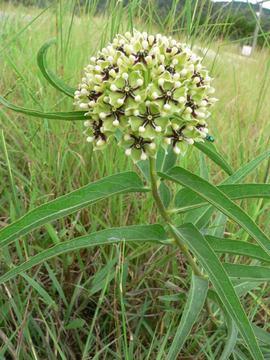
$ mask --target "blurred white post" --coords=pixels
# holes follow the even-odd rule
[[[250,56],[252,52],[252,47],[248,45],[244,45],[242,48],[242,55],[245,56]]]

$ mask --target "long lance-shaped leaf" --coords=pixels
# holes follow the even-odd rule
[[[204,237],[193,224],[186,224],[174,229],[179,235],[194,254],[205,270],[208,274],[210,279],[227,312],[231,315],[237,326],[241,335],[245,341],[248,348],[254,359],[259,360],[263,360],[263,356],[259,347],[251,325],[245,313],[240,301],[226,272],[220,261]]]
[[[255,281],[269,281],[270,279],[270,268],[265,267],[261,266],[243,265],[234,264],[228,263],[223,264],[223,265],[226,270],[226,271],[231,278],[234,278],[242,280]]]
[[[13,223],[7,226],[0,231],[0,247],[9,244],[20,236],[25,235],[37,227],[72,213],[98,201],[114,195],[130,192],[139,192],[146,191],[141,180],[137,174],[133,172],[126,172],[106,177],[90,184],[42,205],[34,209]]]
[[[241,181],[259,166],[261,162],[265,160],[270,157],[270,151],[268,150],[249,162],[244,165],[240,168],[232,175],[223,181],[220,185],[223,185],[234,184]],[[189,221],[187,222],[193,222],[197,225],[202,224],[206,224],[209,220],[214,210],[214,208],[210,206],[207,206],[202,209],[194,210],[196,214],[195,213],[192,220],[189,215],[188,217]]]
[[[270,184],[233,184],[229,185],[221,185],[217,187],[220,190],[230,198],[230,199],[235,200],[249,198],[270,198]],[[176,211],[180,213],[181,212],[185,212],[192,209],[207,205],[206,201],[195,193],[189,189],[181,189],[176,195],[175,201]]]
[[[234,172],[233,168],[232,168],[228,163],[217,150],[214,144],[210,142],[207,141],[203,143],[197,142],[199,143],[195,143],[196,148],[197,148],[204,153],[214,162],[222,168],[228,175],[232,175]]]
[[[117,243],[122,241],[143,243],[148,242],[161,244],[165,243],[168,238],[164,229],[161,225],[157,224],[152,225],[139,225],[107,229],[84,236],[72,239],[72,240],[60,243],[50,248],[45,250],[34,256],[27,261],[18,266],[13,268],[0,277],[0,284],[5,282],[33,267],[51,258],[73,251],[96,246],[112,244]]]
[[[84,111],[60,112],[44,112],[36,110],[26,108],[15,105],[11,103],[7,100],[4,97],[0,96],[0,103],[6,107],[16,112],[35,117],[42,118],[58,120],[64,120],[68,121],[79,120],[84,120],[89,118],[91,117],[84,115],[87,113]]]
[[[74,97],[74,93],[76,89],[68,85],[61,79],[55,74],[50,70],[49,70],[47,65],[46,58],[47,52],[50,46],[56,43],[56,39],[52,39],[44,43],[44,44],[40,49],[38,52],[37,57],[37,61],[39,68],[41,71],[46,80],[54,87],[58,90],[73,98]]]
[[[254,170],[259,166],[261,162],[270,157],[270,151],[268,150],[246,164],[239,169],[233,174],[222,182],[221,185],[225,185],[232,184],[242,181],[248,174]],[[210,217],[213,212],[209,211],[208,210],[208,214],[206,211],[205,219],[202,219],[202,224],[203,222],[207,223],[206,218],[210,219]],[[224,219],[221,221],[224,222]],[[211,207],[208,208],[211,209]],[[218,227],[218,222],[217,225]]]
[[[198,194],[202,197],[208,202],[213,205],[223,213],[237,223],[253,237],[263,248],[270,256],[270,241],[264,233],[254,222],[249,215],[244,212],[241,208],[232,201],[221,191],[215,186],[211,184],[204,179],[180,167],[174,167],[165,174],[163,173],[159,173],[162,177],[178,183],[192,190]]]
[[[197,319],[202,309],[207,295],[208,289],[208,282],[206,279],[193,275],[192,278],[191,288],[188,297],[181,319],[167,357],[166,356],[167,360],[172,360],[176,359],[181,350]]]
[[[266,262],[270,262],[270,258],[260,246],[243,241],[240,241],[227,238],[220,238],[210,235],[206,235],[205,237],[212,249],[217,253],[226,253],[245,256],[260,260]]]

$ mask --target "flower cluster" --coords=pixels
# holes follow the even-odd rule
[[[184,153],[188,145],[206,138],[208,131],[206,120],[210,115],[209,108],[217,99],[210,97],[214,92],[208,72],[201,64],[201,59],[197,56],[186,46],[169,37],[158,34],[154,36],[134,31],[134,34],[117,35],[111,43],[100,51],[96,57],[91,57],[90,63],[85,69],[85,73],[81,83],[75,93],[75,104],[89,115],[91,120],[85,121],[86,133],[88,142],[93,142],[95,149],[102,149],[114,138],[118,139],[119,145],[125,148],[126,155],[131,155],[134,160],[145,160],[149,155],[154,156],[160,143],[166,149],[172,145],[176,154]]]

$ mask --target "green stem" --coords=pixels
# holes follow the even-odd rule
[[[156,170],[156,159],[150,156],[149,161],[150,175],[151,185],[151,189],[153,197],[161,215],[167,225],[169,229],[170,234],[175,241],[176,244],[185,256],[195,275],[199,276],[204,278],[205,277],[202,273],[189,251],[187,247],[183,242],[181,238],[175,230],[175,228],[172,223],[169,212],[166,209],[163,204],[158,191],[158,178]],[[218,323],[211,309],[208,298],[205,305],[208,313],[213,323],[217,325]]]
[[[169,214],[163,204],[158,191],[158,184],[157,186],[158,179],[156,169],[156,162],[155,158],[151,157],[149,159],[150,170],[151,188],[153,197],[161,215],[167,225],[168,225],[170,234],[173,238],[180,249],[185,256],[188,262],[192,268],[194,273],[199,276],[204,277],[200,270],[186,246],[183,242],[180,236],[175,232],[174,227],[171,221]]]

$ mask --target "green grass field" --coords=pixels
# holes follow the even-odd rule
[[[0,297],[0,359],[165,359],[179,322],[189,286],[190,274],[180,252],[171,247],[144,245],[115,245],[74,252],[50,260],[1,286]],[[95,3],[86,15],[83,7],[74,9],[76,1],[61,1],[47,9],[28,8],[1,4],[0,29],[0,93],[17,105],[48,111],[70,111],[74,109],[72,101],[59,93],[47,83],[40,73],[36,63],[36,53],[46,40],[57,37],[57,46],[48,51],[49,66],[74,87],[80,82],[83,67],[88,63],[88,59],[116,33],[131,29],[131,14],[141,2],[134,0],[127,12],[112,1],[105,11],[95,16]],[[107,175],[134,168],[131,162],[116,145],[100,153],[94,152],[85,139],[82,122],[70,122],[37,119],[12,112],[0,106],[0,228],[37,206]],[[240,56],[240,45],[226,40],[214,40],[214,31],[199,27],[195,22],[196,16],[191,23],[195,30],[191,35],[185,28],[173,35],[193,45],[210,69],[219,102],[215,105],[209,125],[218,149],[235,170],[269,148],[270,120],[270,57],[269,49],[258,49],[250,59]],[[115,226],[152,223],[159,220],[156,209],[149,194],[116,196],[40,228],[0,252],[0,270],[1,274],[36,253],[53,245],[87,233]],[[218,320],[218,324],[213,324],[206,311],[203,312],[178,359],[219,359],[227,335],[220,311],[212,304],[212,310]],[[269,332],[270,326],[270,283],[260,283],[241,299],[249,318]],[[216,185],[227,175],[195,148],[178,162],[190,171],[210,179]],[[134,26],[141,31],[170,33],[178,20],[172,11],[165,24],[155,22],[155,14],[150,1],[148,13],[140,13],[133,17]],[[266,233],[270,226],[270,201],[258,200],[241,201],[241,205]],[[247,178],[245,182],[269,182],[269,164],[266,160]],[[226,233],[233,233],[235,238],[248,239],[248,235],[231,221],[226,228]],[[230,359],[250,359],[241,339]],[[242,264],[255,264],[249,258],[226,255],[232,262],[240,259]],[[178,214],[174,219],[180,224],[183,218]],[[212,231],[218,230],[213,219]]]

